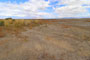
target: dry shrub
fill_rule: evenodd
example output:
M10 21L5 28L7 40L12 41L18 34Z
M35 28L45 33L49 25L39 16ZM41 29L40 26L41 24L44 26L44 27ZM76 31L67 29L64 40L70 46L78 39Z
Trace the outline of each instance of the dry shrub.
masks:
M2 27L0 27L0 33L2 31Z
M4 37L5 35L3 31L3 29L4 28L0 27L0 37Z
M51 24L51 21L47 20L43 20L41 21L43 25L44 24L46 23L47 24Z
M4 25L7 27L19 27L19 28L24 26L28 26L33 27L38 26L46 22L42 21L43 20L26 20L22 19L20 20L8 19L9 20L4 20Z
M4 33L0 31L0 37L4 37L6 35Z
M0 37L4 37L6 35L2 32L0 32Z
M33 20L30 24L30 29L32 29L34 27L42 25L44 23L40 20Z
M5 30L7 34L12 34L18 36L19 33L20 35L21 29L22 28L10 27L6 27Z
M84 34L82 34L81 37L81 39L88 41L90 41L90 37L88 35Z
M80 48L78 52L77 51L78 55L83 56L90 56L90 51L83 48Z
M34 46L37 51L43 51L44 50L44 46L40 45L42 44L36 43L35 46Z
M9 22L6 20L4 20L4 24L6 28L7 27L9 26Z
M24 42L28 42L28 40L24 40Z
M29 26L32 22L32 20L24 20L24 26Z
M13 26L14 22L14 20L4 20L4 25L5 27L9 27Z
M47 19L47 24L52 24L53 21L48 21Z
M46 52L45 52L42 54L41 55L38 59L43 60L56 60L56 59L55 55L52 55Z
M0 21L0 26L4 26L4 21Z
M29 40L28 41L28 36L23 36L22 42L28 42Z
M20 27L23 26L24 22L23 24L22 20L15 20L13 24L15 28L16 27Z
M71 28L73 26L62 24L61 23L61 27L64 28Z
M20 35L20 31L21 30L17 29L13 31L16 36L18 36L19 33Z
M19 28L26 27L30 27L31 30L32 28L43 24L46 23L45 21L41 20L26 20L22 19L18 20L12 19L6 19L4 20L3 20L5 28L10 28L11 31L13 27L14 28Z
M51 41L49 40L53 40L53 37L48 36L47 35L46 40Z
M86 22L90 22L90 20L86 20L88 21L84 21Z
M39 22L39 20L33 20L35 21L33 22L38 24Z

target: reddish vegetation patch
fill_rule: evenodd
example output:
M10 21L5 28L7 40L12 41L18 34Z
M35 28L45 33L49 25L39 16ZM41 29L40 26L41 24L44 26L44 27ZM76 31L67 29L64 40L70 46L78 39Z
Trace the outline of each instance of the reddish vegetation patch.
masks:
M61 23L61 27L64 28L71 28L73 26L62 24Z
M2 31L2 27L0 27L0 33Z
M43 59L48 60L48 59L51 60L56 60L56 56L50 54L46 52L45 52L42 54L41 55L38 59L43 60Z
M0 27L0 37L4 37L5 35L3 31L3 29L4 28Z
M8 28L5 28L6 33L9 34L13 34L17 36L22 30L21 29L21 28L10 27L6 27Z
M4 37L6 35L4 33L0 32L0 37Z
M90 22L90 20L89 20L85 22Z

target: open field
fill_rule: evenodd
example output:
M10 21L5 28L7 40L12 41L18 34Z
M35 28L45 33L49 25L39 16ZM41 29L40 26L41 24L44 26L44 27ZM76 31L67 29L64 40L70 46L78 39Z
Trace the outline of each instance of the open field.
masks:
M12 19L14 20L10 19L6 20L4 19L2 20L1 18L0 23L0 60L90 60L90 19L56 19L58 20L54 19L42 20L43 19L31 20L26 20L22 19L18 20Z

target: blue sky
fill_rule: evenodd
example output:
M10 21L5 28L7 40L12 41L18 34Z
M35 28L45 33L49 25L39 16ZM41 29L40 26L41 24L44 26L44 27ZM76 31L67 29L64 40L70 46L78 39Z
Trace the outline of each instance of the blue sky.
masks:
M11 17L17 19L23 19L21 18L28 19L41 19L39 18L48 19L53 19L57 18L55 19L62 18L90 18L90 1L88 0L0 0L0 8L3 8L1 9L0 10L0 19L5 18Z

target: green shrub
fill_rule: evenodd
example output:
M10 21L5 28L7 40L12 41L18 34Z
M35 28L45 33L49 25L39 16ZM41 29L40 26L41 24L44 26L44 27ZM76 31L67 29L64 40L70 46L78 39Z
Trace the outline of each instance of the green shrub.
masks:
M0 26L4 26L4 21L0 21Z

